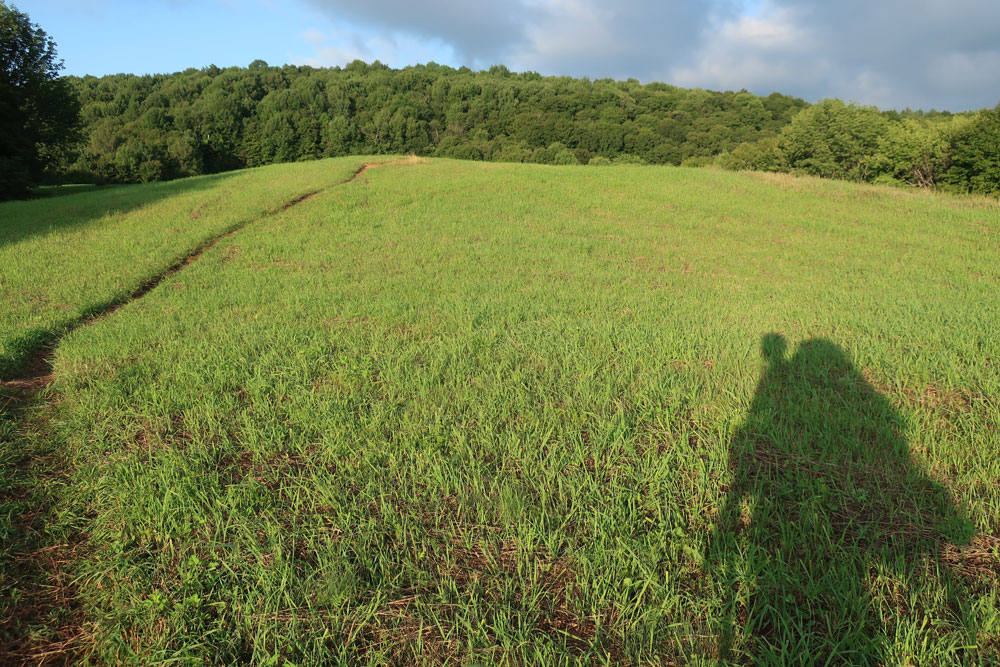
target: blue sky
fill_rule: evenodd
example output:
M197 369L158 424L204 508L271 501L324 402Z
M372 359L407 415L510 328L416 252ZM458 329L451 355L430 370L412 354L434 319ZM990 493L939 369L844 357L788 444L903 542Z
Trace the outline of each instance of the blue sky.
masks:
M246 65L259 57L273 64L297 63L334 64L338 54L326 52L330 63L317 62L323 55L316 45L329 49L340 33L350 37L337 43L344 51L350 50L353 37L362 34L359 28L337 19L316 6L293 1L233 0L20 0L13 3L56 40L60 57L65 61L67 74L156 73L179 71L191 67ZM403 66L431 53L400 53L400 61L388 64ZM432 55L449 57L445 49Z
M69 74L147 73L179 71L189 67L245 65L258 58L273 64L343 65L354 59L378 60L395 67L430 61L477 69L501 62L516 71L666 82L681 86L788 93L811 100L832 97L888 108L963 109L993 107L1000 99L1000 0L616 0L479 0L50 0L13 0L15 5L55 38Z

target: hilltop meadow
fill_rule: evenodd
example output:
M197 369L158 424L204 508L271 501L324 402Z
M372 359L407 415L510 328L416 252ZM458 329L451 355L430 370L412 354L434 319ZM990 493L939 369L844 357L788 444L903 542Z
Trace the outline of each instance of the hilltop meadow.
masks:
M364 156L265 167L144 185L106 187L0 206L0 660L13 663L326 665L330 664L988 664L1000 661L1000 264L1000 204L994 199L776 174L645 166L583 167Z
M54 39L8 0L0 0L0 665L552 665L997 665L1000 654L1000 107L982 108L996 14L979 6L924 13L912 22L883 11L794 12L774 2L714 8L640 2L611 12L573 5L573 48L548 33L536 57L520 58L543 14L568 11L558 2L483 13L480 7L371 5L354 17L351 3L313 2L247 11L219 3L53 13L46 19L77 38L75 57L107 52L77 71L110 71L126 52L135 72L255 55L243 47L279 54L282 32L334 9L334 40L353 38L352 51L410 50L409 37L437 42L424 24L461 26L462 40L437 45L473 62L485 62L457 44L507 30L488 52L565 71L670 73L679 81L775 81L814 98L510 71L354 61L343 67L251 64L142 75L64 76ZM962 111L884 110L818 95L853 91L868 100L952 100ZM303 36L327 62L345 54L312 27ZM705 50L664 38L685 15Z

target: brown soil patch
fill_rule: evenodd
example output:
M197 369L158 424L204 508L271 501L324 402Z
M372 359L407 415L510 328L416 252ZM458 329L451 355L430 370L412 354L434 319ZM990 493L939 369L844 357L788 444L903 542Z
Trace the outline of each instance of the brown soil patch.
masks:
M189 219L194 220L200 218L206 207L222 200L226 197L231 194L231 191L225 190L220 194L196 206L189 214Z
M375 610L373 619L351 629L348 641L360 660L373 653L387 656L391 664L463 664L470 660L470 639L483 647L471 650L475 658L487 664L518 664L517 652L508 655L490 635L490 623L483 623L472 638L464 633L466 612L490 616L500 610L537 632L536 637L565 645L574 655L583 656L594 650L617 661L621 656L621 644L607 632L617 621L618 611L609 608L594 616L580 612L588 607L571 559L539 548L529 549L511 538L504 539L500 525L473 523L463 512L457 496L449 495L408 508L407 514L414 518L424 539L400 544L394 533L387 533L381 547L409 566L410 575L400 581L388 600ZM464 610L455 600L478 599L477 608ZM369 510L374 517L382 511L374 501Z
M1000 580L1000 537L979 533L969 543L961 547L950 544L946 545L942 556L943 560L963 576L972 579L988 580L992 585L996 585Z
M531 586L532 603L519 596L512 599L504 593L504 583L524 578L523 563L525 556L512 542L492 543L477 539L472 546L454 541L431 554L429 566L438 581L453 582L461 597L472 596L503 607L526 605L522 612L539 632L565 645L576 655L583 655L599 644L601 652L617 659L621 657L621 648L609 638L600 636L598 627L612 627L616 614L611 609L599 618L579 615L576 600L582 595L569 560L542 554L531 554L532 567L537 574ZM468 645L462 636L442 635L440 626L429 619L448 625L459 625L452 605L434 601L434 591L405 590L400 598L386 603L376 612L377 622L359 634L357 647L361 656L374 648L389 651L395 661L404 663L413 656L408 653L418 641L423 646L420 659L433 664L449 664L462 661ZM505 656L497 648L477 657L499 663L507 662L512 656Z
M426 160L415 155L409 155L407 157L384 162L370 163L366 163L356 171L354 175L344 183L350 183L357 180L371 169L382 167L404 165L411 165L425 163Z
M12 462L7 474L11 482L0 494L0 504L19 509L20 513L13 515L0 554L0 665L58 665L74 663L86 643L82 612L76 596L76 588L69 565L78 559L85 543L83 536L75 533L69 535L66 542L52 544L46 528L53 502L52 489L60 487L70 474L57 452L49 451L40 433L10 444L22 453L20 460ZM41 392L50 380L49 375L29 380L7 383L6 389L17 387L17 391L0 395L0 410L16 423L25 425L32 419L39 430L46 428L44 416L34 416L35 409L49 397Z
M64 665L76 663L86 643L83 614L76 597L76 587L67 566L78 558L83 542L82 536L68 543L48 546L26 553L14 555L20 560L15 575L26 581L19 588L20 600L4 609L5 618L0 621L0 633L5 637L0 643L0 665ZM22 628L37 628L44 618L47 622L45 637L23 636ZM55 624L50 621L54 618L59 619Z
M52 382L54 376L46 370L44 370L38 375L33 375L27 378L7 381L0 383L0 388L17 392L29 392L36 391L46 386Z
M898 388L890 385L869 369L862 369L862 376L872 387L885 396L901 398L908 404L922 407L931 411L949 413L967 413L971 411L977 399L981 399L972 391L960 389L950 389L939 386L933 383L926 385L922 391L911 387Z

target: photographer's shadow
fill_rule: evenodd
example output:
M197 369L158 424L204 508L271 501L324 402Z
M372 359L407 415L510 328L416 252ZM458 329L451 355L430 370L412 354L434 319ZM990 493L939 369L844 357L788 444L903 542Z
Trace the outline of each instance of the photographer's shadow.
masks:
M722 660L771 664L883 664L900 607L885 603L901 592L888 589L933 577L947 601L936 609L912 609L906 614L939 613L937 621L952 624L962 602L957 582L939 558L945 543L962 544L972 536L971 526L954 505L946 489L934 481L912 461L903 435L904 419L859 373L845 353L837 345L822 339L806 340L789 359L784 338L772 333L761 341L768 367L759 384L747 419L732 441L729 460L731 484L707 548L706 563L726 597L718 642Z

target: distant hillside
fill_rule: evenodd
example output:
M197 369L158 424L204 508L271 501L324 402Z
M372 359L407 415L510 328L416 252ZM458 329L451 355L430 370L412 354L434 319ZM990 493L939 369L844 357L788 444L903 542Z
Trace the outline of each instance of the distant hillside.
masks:
M1000 110L952 115L947 112L888 112L827 99L815 105L776 92L762 98L747 92L720 92L680 88L661 83L545 77L533 72L517 74L500 65L481 72L430 64L397 69L356 61L343 68L273 67L257 60L248 67L191 69L170 75L119 75L68 79L80 98L84 128L82 143L59 160L51 181L146 182L268 164L344 155L401 153L479 160L557 164L627 163L713 165L734 169L804 173L828 177L994 194L1000 191Z
M402 153L517 162L586 163L596 155L607 159L677 164L687 158L713 156L745 143L776 135L807 102L777 93L762 98L749 93L688 90L659 83L543 77L535 73L513 74L501 65L481 72L429 64L397 70L356 61L344 68L272 67L258 60L247 68L208 68L154 76L119 75L70 79L80 96L86 140L61 166L114 182L148 181L266 164L349 154Z

